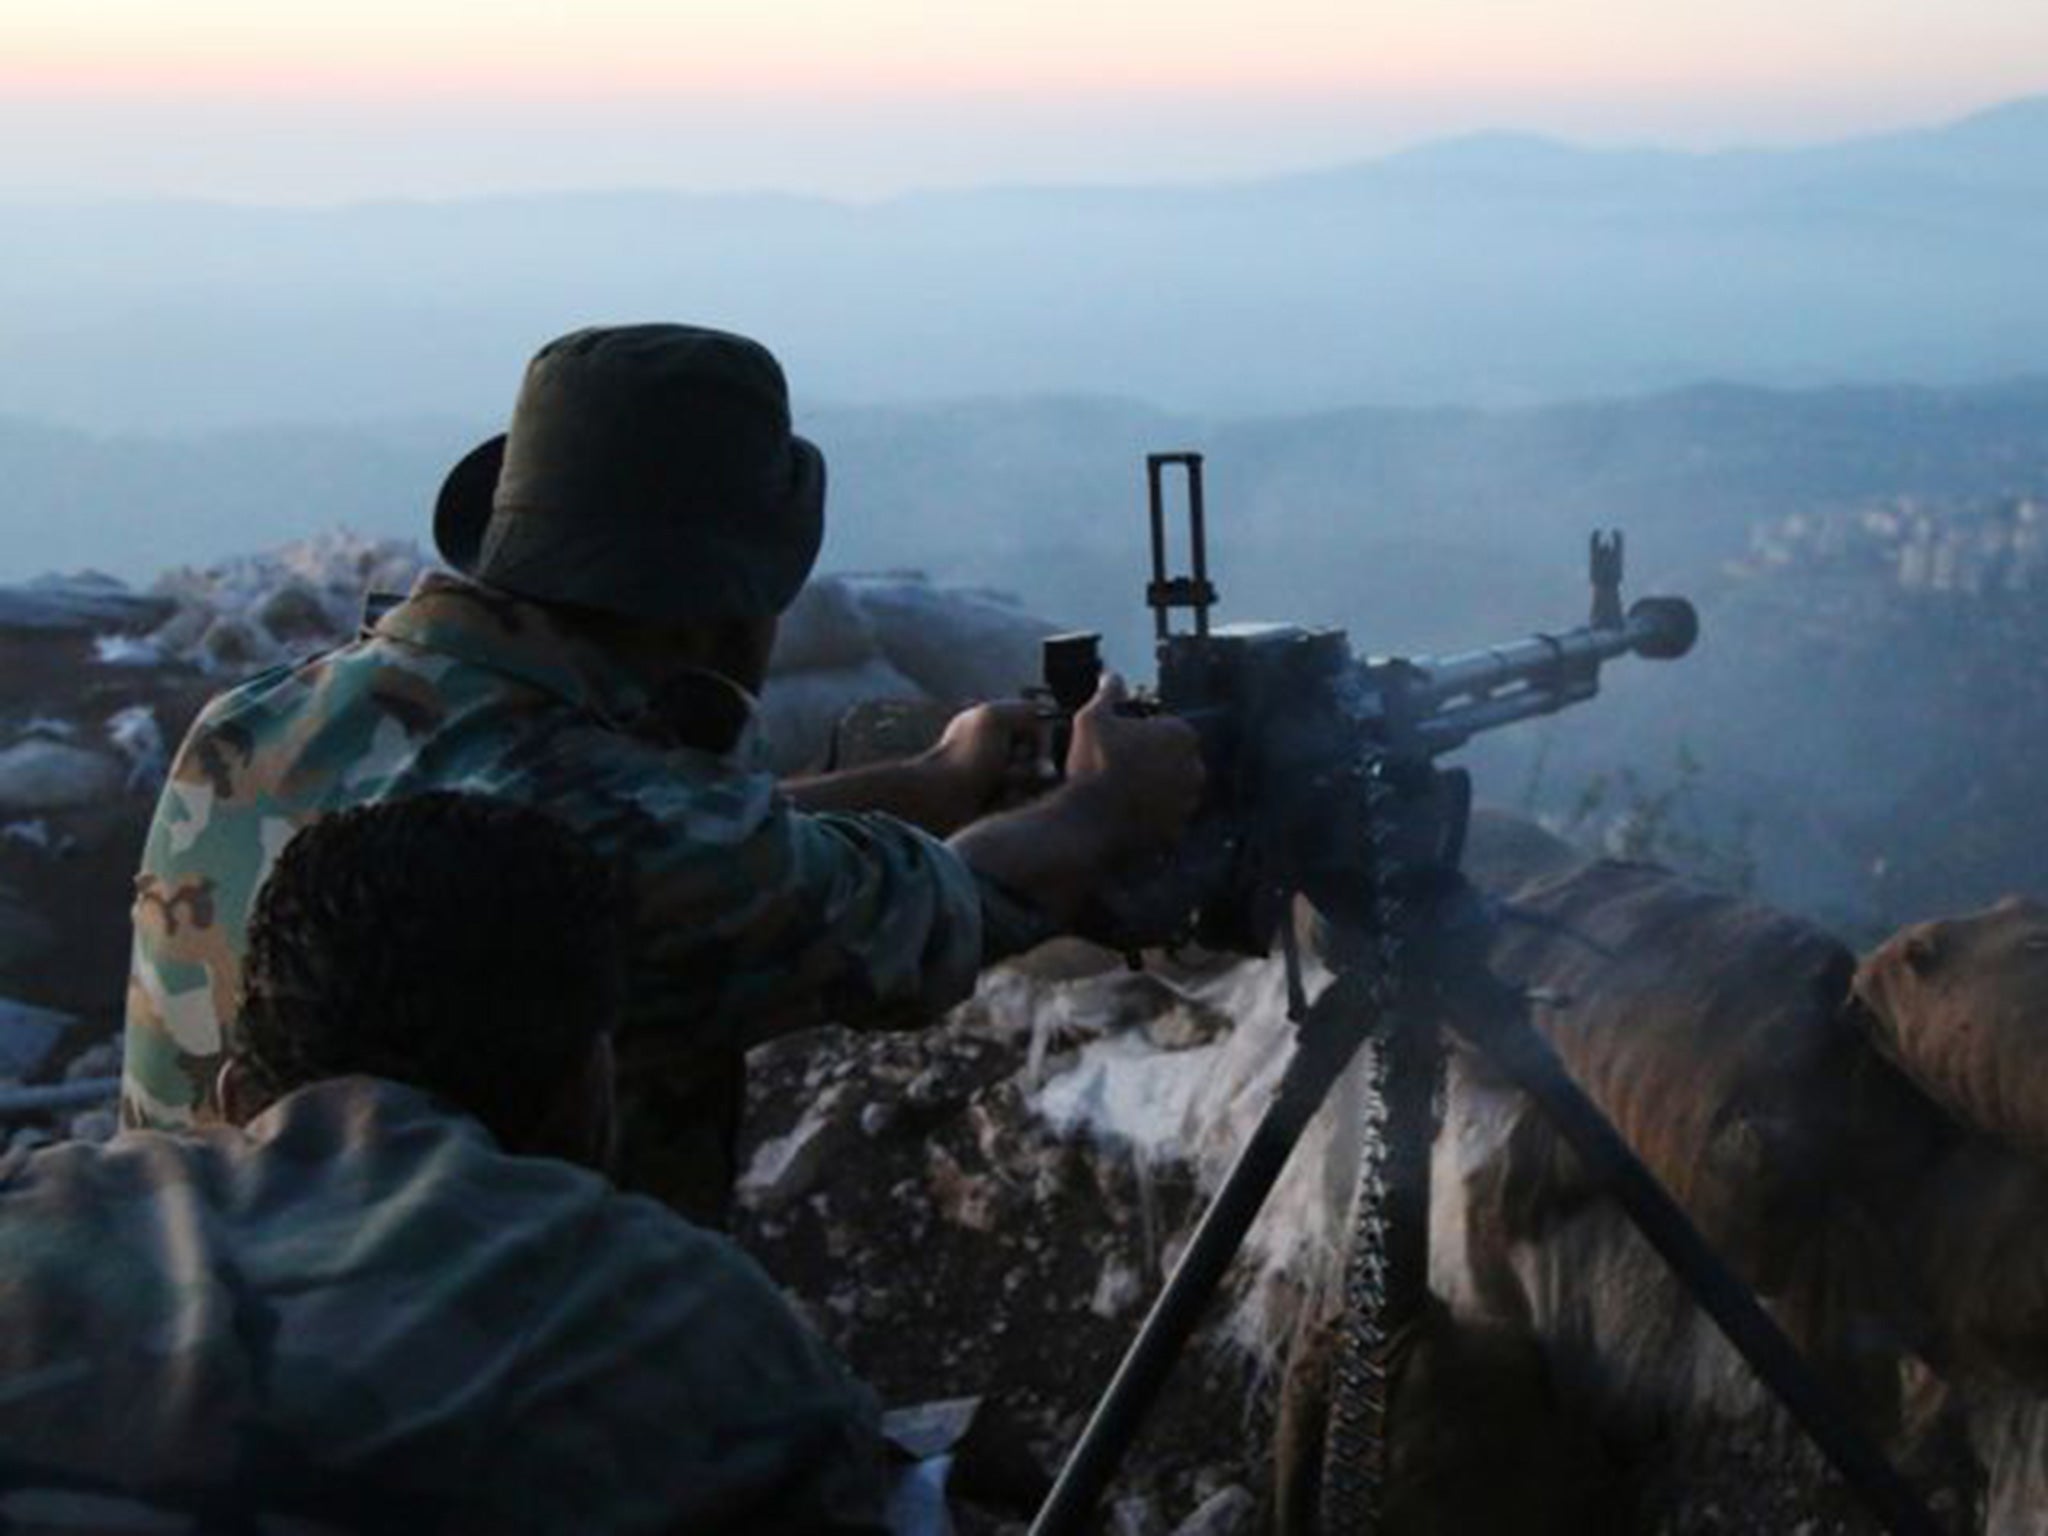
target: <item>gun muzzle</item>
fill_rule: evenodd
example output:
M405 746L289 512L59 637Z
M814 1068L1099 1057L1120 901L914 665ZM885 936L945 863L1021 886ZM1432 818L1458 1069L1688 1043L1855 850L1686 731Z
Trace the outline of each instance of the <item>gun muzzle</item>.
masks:
M1699 634L1699 620L1693 604L1683 598L1654 596L1638 600L1629 609L1626 628L1631 637L1633 653L1646 659L1667 660L1683 657L1693 648Z
M1406 664L1405 705L1421 742L1432 753L1447 752L1480 733L1540 715L1554 713L1597 695L1601 665L1624 654L1665 661L1685 655L1697 641L1699 625L1693 604L1677 597L1648 597L1635 602L1620 625L1594 624L1557 634L1542 634L1482 650L1440 658L1419 658Z

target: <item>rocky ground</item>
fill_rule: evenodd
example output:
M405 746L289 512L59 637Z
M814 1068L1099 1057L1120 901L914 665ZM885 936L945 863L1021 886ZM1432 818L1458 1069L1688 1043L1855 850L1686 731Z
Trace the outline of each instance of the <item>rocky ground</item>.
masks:
M1186 1166L1151 1166L1120 1145L1055 1132L1034 1105L1034 1091L1073 1067L1075 1040L1039 1042L999 1010L977 1001L926 1033L863 1037L832 1029L779 1042L756 1052L750 1084L750 1159L737 1235L799 1299L817 1324L892 1407L937 1398L982 1397L987 1430L1006 1450L1001 1471L966 1490L978 1497L969 1529L1018 1529L1041 1497L1179 1251L1198 1204ZM1260 1448L1270 1430L1271 1395L1249 1359L1211 1326L1198 1336L1118 1481L1109 1529L1121 1536L1248 1532L1268 1478Z

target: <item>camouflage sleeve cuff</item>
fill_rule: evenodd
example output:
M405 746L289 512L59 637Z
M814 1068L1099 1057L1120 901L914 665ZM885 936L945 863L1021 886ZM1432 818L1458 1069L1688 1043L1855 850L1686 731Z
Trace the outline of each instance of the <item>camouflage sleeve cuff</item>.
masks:
M982 965L986 966L1037 947L1060 934L1061 927L1036 904L1007 887L977 872L975 878L980 896L982 923Z

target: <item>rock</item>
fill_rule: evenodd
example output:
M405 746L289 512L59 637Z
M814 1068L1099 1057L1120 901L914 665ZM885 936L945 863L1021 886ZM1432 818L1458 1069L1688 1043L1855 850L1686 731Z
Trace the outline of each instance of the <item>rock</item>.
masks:
M870 1102L861 1109L858 1122L862 1133L871 1138L882 1136L888 1132L896 1118L893 1106L880 1102Z
M169 659L167 653L151 638L116 633L95 636L93 643L94 658L100 665L117 667L152 668L164 665Z
M860 602L843 577L817 577L806 584L788 610L780 616L770 673L836 670L859 666L877 655L875 631Z
M1145 1494L1131 1494L1118 1499L1111 1507L1108 1529L1112 1536L1158 1536L1166 1529L1155 1499Z
M63 857L76 849L78 840L69 833L54 832L45 819L38 817L0 824L0 841L34 849L38 852Z
M927 1186L933 1205L942 1217L955 1225L986 1234L996 1230L998 1192L995 1181L990 1175L969 1173L943 1146L933 1143L927 1154Z
M841 1085L829 1090L808 1107L795 1129L760 1145L736 1187L739 1200L755 1210L770 1210L808 1195L816 1186L827 1167L847 1153L862 1134L861 1116L851 1108L854 1095L850 1085Z
M63 1076L66 1082L120 1075L123 1065L123 1047L119 1037L110 1037L93 1043L78 1053L66 1066Z
M829 758L835 725L855 704L878 699L920 700L926 696L917 685L878 657L857 666L827 671L791 672L770 679L763 693L762 712L772 760L778 771L787 772L823 765Z
M108 739L128 764L127 786L131 792L154 792L161 784L168 770L168 755L163 731L152 708L142 703L119 711L107 721L105 729Z
M79 1141L104 1142L112 1139L119 1129L119 1117L116 1109L110 1106L89 1110L74 1117L69 1121L68 1133L71 1139Z
M122 764L105 754L57 741L29 738L0 751L0 814L20 814L75 809L107 800L122 792L127 776Z
M1128 1265L1113 1261L1104 1266L1099 1275L1094 1292L1089 1302L1090 1311L1104 1318L1114 1318L1126 1312L1140 1297L1144 1284L1135 1269Z
M1233 1484L1220 1489L1208 1498L1174 1530L1173 1536L1246 1536L1255 1529L1257 1501L1246 1488Z
M37 1077L50 1065L63 1038L75 1022L69 1015L0 996L0 1075L24 1079Z

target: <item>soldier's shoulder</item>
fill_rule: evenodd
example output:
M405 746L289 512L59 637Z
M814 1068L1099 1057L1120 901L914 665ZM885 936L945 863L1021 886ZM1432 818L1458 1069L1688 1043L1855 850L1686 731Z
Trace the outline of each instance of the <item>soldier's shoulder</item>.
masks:
M678 748L586 721L564 720L545 730L536 730L492 765L490 789L546 808L588 832L647 852L676 842L726 848L750 839L787 810L774 776L763 768L692 748Z

